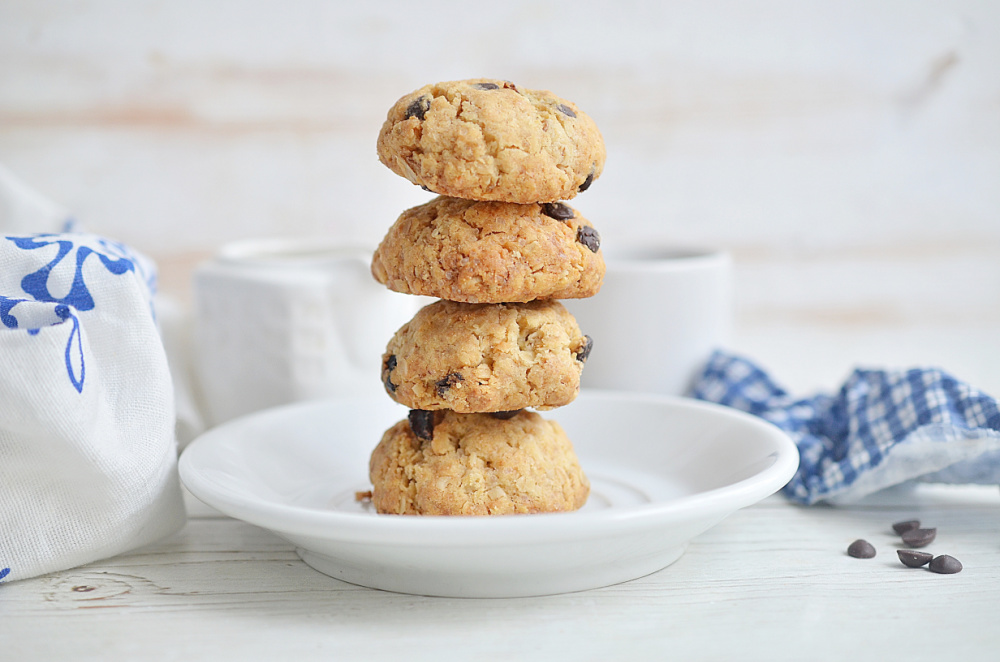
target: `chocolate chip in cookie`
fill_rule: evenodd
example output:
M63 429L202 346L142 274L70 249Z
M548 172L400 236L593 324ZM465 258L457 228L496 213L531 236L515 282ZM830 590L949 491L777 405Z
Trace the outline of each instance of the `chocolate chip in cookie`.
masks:
M595 174L595 170L591 170L590 174L587 177L583 183L578 187L578 192L582 192L586 191L590 187L593 182Z
M433 439L433 434L435 422L435 412L433 411L415 409L409 411L408 418L411 429L416 438L422 441L429 441Z
M472 84L472 88L479 90L496 90L500 87L498 84L486 82L481 82Z
M558 104L556 107L557 110L566 115L573 118L577 117L576 113L570 108L564 104Z
M564 221L569 220L575 217L575 213L573 209L567 205L560 202L555 202L553 203L543 203L541 206L541 210L543 214L557 220Z
M451 372L444 378L436 382L436 390L439 396L443 397L448 390L460 382L464 381L464 377L459 373L455 372Z
M405 112L405 118L415 117L419 120L424 121L426 112L430 109L431 102L429 97L425 96L420 96L411 103L410 103Z
M600 247L600 237L598 233L593 227L587 226L582 226L578 228L576 239L579 242L596 254Z
M390 393L394 393L397 387L391 380L391 373L396 367L397 363L397 359L395 355L390 355L383 365L382 375L385 388Z
M589 357L593 347L593 339L588 335L584 336L585 341L583 345L576 353L576 358L580 363L585 363Z
M490 414L493 418L501 420L508 420L514 417L522 411L522 409L516 410L491 412Z

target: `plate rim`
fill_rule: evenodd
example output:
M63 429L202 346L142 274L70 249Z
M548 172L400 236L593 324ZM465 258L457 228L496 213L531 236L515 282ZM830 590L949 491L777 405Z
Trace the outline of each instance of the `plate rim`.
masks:
M676 408L708 411L766 431L776 446L769 456L775 460L759 472L731 484L666 501L587 512L547 513L501 517L424 516L412 517L352 513L275 503L260 499L247 499L214 485L201 474L197 462L201 448L208 447L216 437L233 428L252 425L257 421L283 417L305 410L318 410L336 403L373 402L377 399L369 396L330 398L294 403L266 409L234 419L205 431L187 445L179 457L178 468L181 481L195 497L226 515L275 532L337 541L379 544L406 539L407 545L476 547L486 544L522 544L527 540L534 542L577 540L623 533L639 528L725 516L776 493L790 480L798 466L798 450L791 438L776 426L756 416L726 406L682 396L589 389L582 389L581 396L621 401L654 403ZM425 534L414 539L416 532Z

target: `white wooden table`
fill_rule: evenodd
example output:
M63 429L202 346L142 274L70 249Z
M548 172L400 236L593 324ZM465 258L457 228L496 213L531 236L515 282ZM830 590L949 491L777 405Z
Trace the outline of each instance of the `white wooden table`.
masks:
M737 513L695 540L683 557L666 570L625 584L580 593L528 599L444 599L395 594L353 586L322 575L301 562L290 544L256 527L220 515L189 497L190 522L179 534L144 550L92 565L0 587L0 659L7 660L437 660L635 660L686 659L711 660L996 660L1000 651L1000 493L997 489L960 487L883 496L880 501L848 509L794 507L778 495ZM905 568L898 560L892 522L915 517L938 529L938 539L925 550L959 557L965 570L952 576ZM850 542L862 536L879 549L875 559L859 560L845 554Z

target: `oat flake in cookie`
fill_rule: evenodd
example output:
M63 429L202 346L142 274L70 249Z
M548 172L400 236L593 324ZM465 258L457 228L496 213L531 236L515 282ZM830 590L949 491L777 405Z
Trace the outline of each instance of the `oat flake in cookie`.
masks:
M474 200L522 203L553 202L571 198L588 188L601 174L605 159L604 142L594 121L574 104L547 91L526 90L504 80L475 79L428 85L401 98L390 110L378 138L377 149L380 161L401 176L436 193Z
M438 413L432 440L422 441L416 438L408 421L401 421L387 431L371 456L369 468L373 486L372 502L380 514L460 515L494 515L569 511L578 509L586 502L590 488L570 442L559 425L531 412L519 412L509 419L500 419L487 414L458 414L447 411Z
M463 413L512 411L524 408L548 409L568 404L578 395L580 376L592 343L580 330L573 316L558 301L539 301L517 304L466 304L442 300L426 306L401 328L390 341L383 357L382 381L389 396L411 409L426 410L448 409Z
M525 302L537 299L565 299L591 297L599 291L605 272L605 264L599 248L599 236L587 220L566 203L522 204L495 202L479 202L443 196L404 212L390 229L373 256L372 273L378 281L394 291L469 303ZM581 240L581 234L593 239Z

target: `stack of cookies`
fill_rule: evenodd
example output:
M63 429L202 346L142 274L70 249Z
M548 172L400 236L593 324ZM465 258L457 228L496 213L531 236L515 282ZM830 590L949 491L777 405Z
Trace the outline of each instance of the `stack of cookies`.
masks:
M573 104L548 92L520 89L508 81L478 79L429 85L401 98L391 109L378 138L378 158L391 170L440 197L402 213L373 255L372 275L393 291L441 299L423 308L393 336L383 357L381 380L391 398L411 409L408 417L388 430L371 456L372 500L378 512L395 514L476 515L570 511L584 505L590 485L561 426L526 409L546 410L570 403L578 395L581 371L593 345L558 299L592 297L600 288L605 269L598 232L566 200L587 189L603 170L604 144L595 123Z

